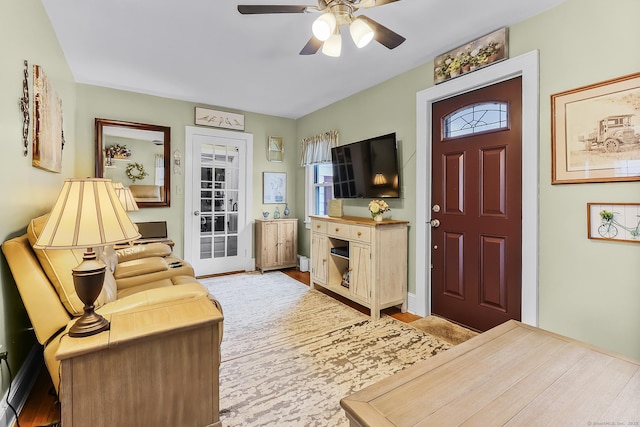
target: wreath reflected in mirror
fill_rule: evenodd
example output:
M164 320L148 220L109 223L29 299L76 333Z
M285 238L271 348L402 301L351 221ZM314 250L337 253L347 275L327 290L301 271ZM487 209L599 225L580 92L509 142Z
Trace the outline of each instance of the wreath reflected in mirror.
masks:
M129 163L126 168L126 174L128 178L134 182L137 180L141 180L149 174L144 170L143 165L139 163L135 162L136 163Z

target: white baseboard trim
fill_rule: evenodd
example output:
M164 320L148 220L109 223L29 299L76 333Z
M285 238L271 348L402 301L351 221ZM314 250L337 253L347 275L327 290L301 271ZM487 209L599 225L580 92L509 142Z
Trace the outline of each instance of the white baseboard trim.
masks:
M411 293L407 293L407 311L414 314L417 313L418 309L418 305L416 299L416 294Z
M34 384L37 379L43 364L42 348L38 345L34 345L28 355L27 358L13 379L11 385L11 396L9 396L9 401L19 414L25 404ZM7 404L7 399L9 390L7 390L2 397L0 404L0 427L12 427L15 423L15 416L13 412ZM3 372L7 372L3 361L2 366Z

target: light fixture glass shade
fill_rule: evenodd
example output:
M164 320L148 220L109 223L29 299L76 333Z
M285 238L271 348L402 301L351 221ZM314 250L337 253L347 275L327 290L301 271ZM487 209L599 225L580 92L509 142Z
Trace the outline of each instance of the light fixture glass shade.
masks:
M373 39L374 35L374 31L368 23L364 20L360 18L356 18L350 25L350 33L355 45L359 48L365 47Z
M324 42L322 50L323 54L332 57L339 57L341 52L341 34L333 34L328 40Z
M114 189L110 179L88 178L86 179L69 179L65 180L63 187L44 227L34 246L39 249L55 249L90 248L125 243L136 239L140 237L136 227L129 218Z
M125 210L127 212L140 210L137 204L129 187L124 187L122 188L116 188L115 190L118 197Z
M334 32L337 24L335 16L332 13L328 12L323 14L314 21L312 25L312 30L313 34L317 39L321 41L325 41L329 39Z

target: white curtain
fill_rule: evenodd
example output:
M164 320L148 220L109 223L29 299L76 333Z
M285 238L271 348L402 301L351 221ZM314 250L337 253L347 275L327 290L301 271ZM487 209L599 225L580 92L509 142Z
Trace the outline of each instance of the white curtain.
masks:
M163 155L157 154L155 156L155 185L160 186L164 186L164 159Z
M322 163L331 162L331 148L338 146L338 131L328 131L321 134L303 139L302 143L301 166L307 166Z

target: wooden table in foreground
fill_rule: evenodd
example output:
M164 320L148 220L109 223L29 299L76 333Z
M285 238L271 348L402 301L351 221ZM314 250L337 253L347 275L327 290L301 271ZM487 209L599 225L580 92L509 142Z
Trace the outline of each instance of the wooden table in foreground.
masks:
M509 321L501 325L430 359L419 363L399 373L343 399L341 403L352 426L504 426L553 426L640 425L640 362L558 335L514 321Z
M62 425L66 427L163 426L199 426L221 427L219 416L219 324L224 318L207 297L158 304L107 316L111 322L111 329L93 336L79 338L63 337L56 356L61 362L62 375L60 388Z

